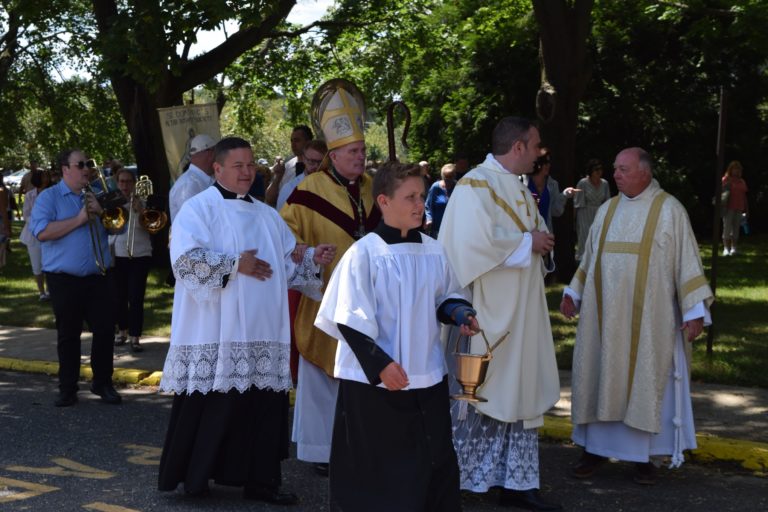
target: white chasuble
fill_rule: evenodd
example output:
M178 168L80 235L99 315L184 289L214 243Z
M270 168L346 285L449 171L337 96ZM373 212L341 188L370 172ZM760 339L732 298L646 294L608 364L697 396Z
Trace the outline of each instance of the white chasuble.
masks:
M544 288L544 267L542 258L533 253L528 266L511 268L504 262L523 242L525 234L534 230L547 231L545 221L539 214L535 200L517 176L506 170L489 154L486 161L463 177L457 184L445 213L439 236L461 285L471 287L473 307L478 311L477 318L491 344L508 334L494 351L485 382L478 390L478 395L489 401L472 405L481 413L503 422L523 421L525 428L534 428L543 424L543 414L559 400L559 380ZM471 340L471 353L483 354L486 349L482 336L478 335Z
M289 354L290 339L287 291L289 277L295 276L296 266L290 258L296 243L292 233L276 211L258 201L248 202L236 199L224 199L216 187L211 187L190 199L183 205L174 222L170 254L176 280L171 331L171 343L164 367L161 390L182 393L237 390L242 392L251 387L281 391L290 389ZM264 282L237 272L238 255L247 250L256 250L256 257L269 263L274 273ZM301 267L306 267L307 255Z
M683 322L682 315L701 302L707 307L714 300L703 271L697 245L684 207L673 197L666 194L654 180L641 194L632 199L620 194L601 206L589 233L583 259L569 287L581 298L580 315L574 352L572 418L575 425L599 422L621 422L630 427L649 433L661 432L663 396L671 375L676 339Z

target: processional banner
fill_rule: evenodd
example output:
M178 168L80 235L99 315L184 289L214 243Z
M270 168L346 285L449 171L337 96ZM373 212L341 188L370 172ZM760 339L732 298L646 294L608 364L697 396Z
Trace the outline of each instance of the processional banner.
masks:
M159 114L166 157L171 180L175 181L181 174L189 162L190 141L198 134L207 134L216 141L220 138L219 116L216 104L209 104L194 104L157 109Z

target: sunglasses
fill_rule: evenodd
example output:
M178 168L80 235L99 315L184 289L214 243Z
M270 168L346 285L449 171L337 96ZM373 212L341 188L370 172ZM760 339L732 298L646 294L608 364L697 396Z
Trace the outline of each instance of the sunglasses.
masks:
M95 167L95 164L93 160L88 160L86 161L81 161L74 163L68 163L67 166L70 167L76 167L81 170L87 167L90 169Z

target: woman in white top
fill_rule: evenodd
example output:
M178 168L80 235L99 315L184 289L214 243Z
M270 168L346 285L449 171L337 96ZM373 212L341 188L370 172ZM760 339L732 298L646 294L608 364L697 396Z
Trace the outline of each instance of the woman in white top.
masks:
M48 301L50 297L45 288L45 279L42 269L42 261L41 246L39 241L29 230L28 225L32 210L39 193L50 185L50 177L48 173L42 170L33 170L31 174L30 182L32 186L31 190L27 191L24 197L23 212L23 216L25 223L20 236L20 240L27 248L32 269L33 274L35 277L40 301Z
M132 352L141 352L144 348L139 344L143 329L144 301L146 283L152 260L152 251L150 235L138 221L135 224L132 247L129 249L129 234L127 229L114 236L115 287L117 305L116 318L120 333L115 337L115 345L123 345L129 339ZM136 177L131 170L121 168L114 175L119 189L127 199L131 197L135 189ZM133 215L140 215L144 208L135 195L132 204L125 203L126 208L133 208Z
M587 162L587 175L579 181L576 187L579 191L574 194L574 207L576 211L576 222L578 246L576 259L580 261L589 230L600 205L610 198L610 189L607 181L602 178L603 170L602 165L596 158Z

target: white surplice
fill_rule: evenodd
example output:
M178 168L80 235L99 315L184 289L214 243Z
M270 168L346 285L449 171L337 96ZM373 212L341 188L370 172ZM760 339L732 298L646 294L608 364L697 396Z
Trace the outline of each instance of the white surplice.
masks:
M293 287L311 281L319 268L311 263L313 251L309 249L298 269L290 257L295 245L293 234L276 211L258 201L248 202L236 199L225 199L216 187L210 187L185 202L175 220L170 249L172 265L177 280L174 297L171 343L164 367L160 390L181 393L237 390L243 392L252 386L277 391L290 390L289 351L290 337L287 292L289 278ZM265 282L237 272L239 256L243 251L255 249L257 257L268 262L274 272Z
M338 330L337 324L343 324L364 334L374 340L379 347L402 366L408 376L409 384L404 390L430 387L441 382L447 370L440 335L440 328L435 319L437 307L449 298L465 299L465 295L449 265L441 245L431 238L422 234L422 243L387 244L378 234L367 234L346 252L337 266L325 291L315 325L340 341L337 349L334 372L335 377L365 383L370 383L354 353Z

